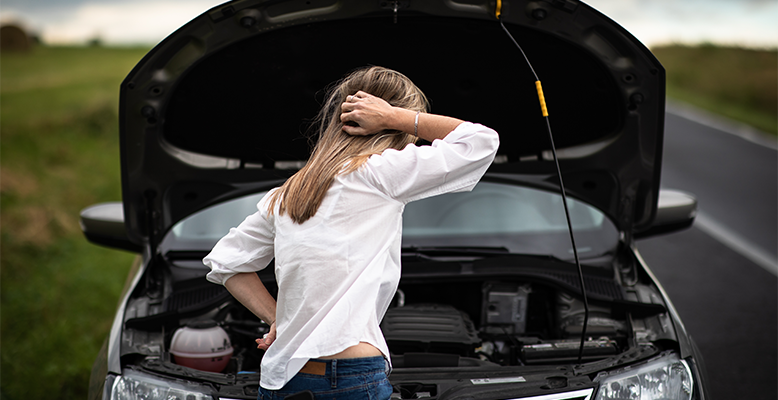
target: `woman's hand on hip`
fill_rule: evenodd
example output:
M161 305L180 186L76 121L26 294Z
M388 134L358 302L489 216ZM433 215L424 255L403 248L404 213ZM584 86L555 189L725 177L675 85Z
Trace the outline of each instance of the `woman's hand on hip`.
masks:
M395 108L381 98L372 95L363 91L359 91L354 95L347 96L346 102L341 105L341 120L344 124L343 131L350 135L357 135L361 136L372 135L386 129L392 129L395 116Z
M275 341L276 337L276 324L274 321L270 326L270 330L263 338L259 338L254 341L258 344L257 348L263 350L267 350L271 344Z

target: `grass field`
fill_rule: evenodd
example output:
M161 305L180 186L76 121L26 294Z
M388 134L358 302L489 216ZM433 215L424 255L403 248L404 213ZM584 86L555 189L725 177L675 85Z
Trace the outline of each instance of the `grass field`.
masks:
M774 135L778 134L778 54L776 50L757 50L706 45L692 47L676 45L653 48L651 49L667 70L667 93L668 97L688 103L726 117L746 123L764 132Z
M121 199L119 165L117 109L119 83L148 49L55 48L38 47L28 54L1 54L0 63L0 219L2 223L0 285L2 341L0 387L2 399L85 398L92 362L108 331L124 280L132 260L132 254L101 248L87 243L80 231L78 217L80 209L94 203Z
M63 48L38 47L28 54L3 54L0 60L0 248L1 363L0 368L0 400L56 398L85 399L92 362L106 336L133 254L101 248L87 243L78 227L78 212L93 203L120 199L118 132L118 87L124 77L148 49L136 48ZM752 124L765 131L776 132L776 53L712 48L669 47L654 49L668 70L668 92L679 99Z

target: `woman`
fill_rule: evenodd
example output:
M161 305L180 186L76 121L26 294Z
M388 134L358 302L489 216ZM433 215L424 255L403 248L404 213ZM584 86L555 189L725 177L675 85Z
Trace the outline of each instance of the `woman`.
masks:
M492 162L499 143L497 133L488 128L449 117L425 113L428 105L425 95L404 75L384 68L372 67L355 71L333 87L319 115L319 139L307 164L281 187L272 190L258 203L258 211L220 240L203 262L212 268L207 280L225 285L235 298L271 326L268 336L257 340L258 348L266 350L261 366L260 399L280 398L304 390L312 390L318 398L389 398L392 390L385 374L390 354L379 325L397 288L400 276L402 212L408 202L448 192L471 190ZM266 267L274 257L278 294L277 304L255 272ZM433 142L431 146L413 146L418 137Z

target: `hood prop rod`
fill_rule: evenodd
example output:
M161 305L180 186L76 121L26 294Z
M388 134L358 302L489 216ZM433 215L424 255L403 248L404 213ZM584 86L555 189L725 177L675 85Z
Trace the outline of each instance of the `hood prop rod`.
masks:
M572 227L561 170L554 142L546 104L542 89L541 83L531 63L523 50L519 44L503 23L500 17L502 4L502 0L497 0L497 7L495 11L495 16L498 20L502 28L520 51L527 63L535 79L535 83L543 117L546 122L548 134L559 181L560 190L563 202L564 209L574 256L580 283L584 306L584 319L581 334L581 340L578 355L578 364L582 364L582 360L589 315L589 309L582 270L578 254Z

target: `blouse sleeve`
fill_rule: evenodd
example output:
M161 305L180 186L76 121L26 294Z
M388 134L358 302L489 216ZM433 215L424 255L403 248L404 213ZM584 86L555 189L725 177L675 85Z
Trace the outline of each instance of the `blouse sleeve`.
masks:
M203 263L211 268L211 272L206 275L206 279L211 282L223 285L227 280L238 273L255 272L264 269L274 257L274 245L275 233L273 216L268 213L266 200L270 198L269 193L257 205L258 211L248 217L236 228L231 228L228 234L218 241L210 253L203 259Z
M434 141L431 146L421 146L409 145L401 151L392 149L384 151L381 155L372 156L366 164L366 179L379 190L392 198L405 203L444 193L472 190L491 164L499 146L499 137L495 131L482 125L465 122L458 126L443 139Z

